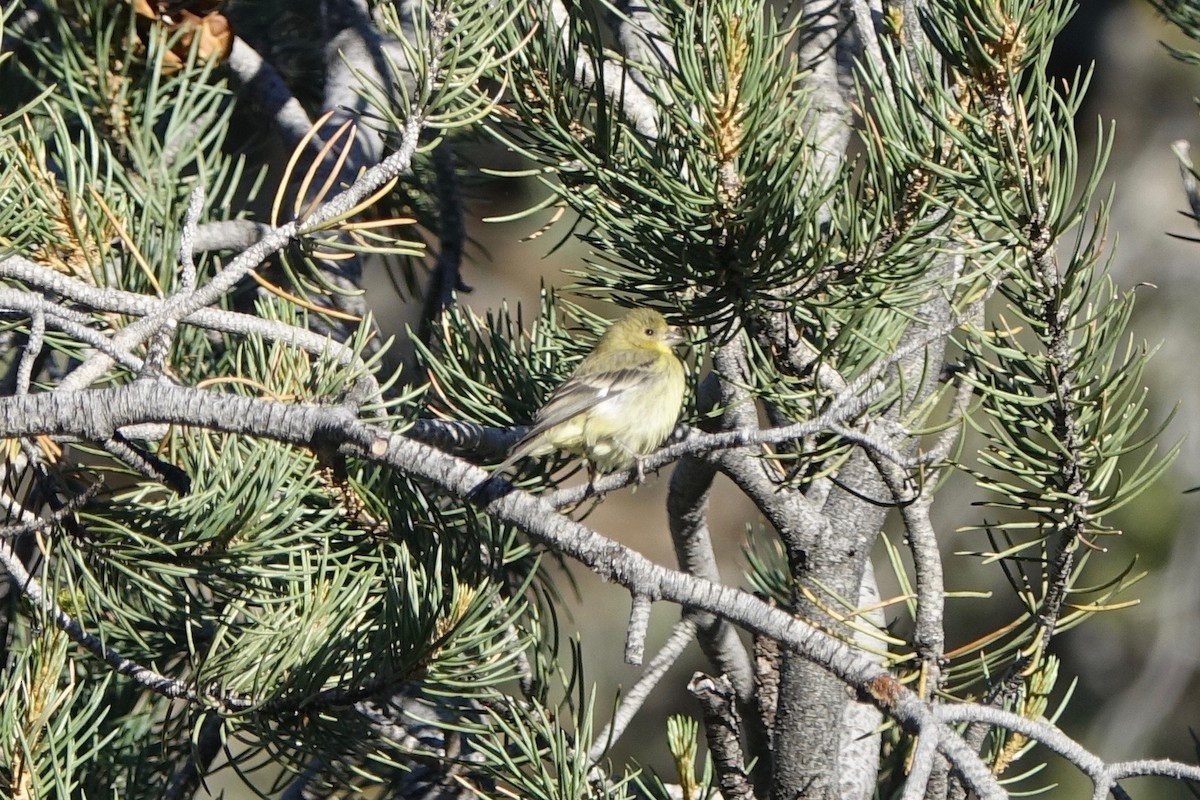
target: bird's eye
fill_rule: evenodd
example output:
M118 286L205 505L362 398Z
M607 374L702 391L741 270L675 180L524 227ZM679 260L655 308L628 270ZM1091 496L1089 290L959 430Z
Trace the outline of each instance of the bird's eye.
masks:
M646 328L643 333L649 337L653 337L656 333L655 329L651 328Z

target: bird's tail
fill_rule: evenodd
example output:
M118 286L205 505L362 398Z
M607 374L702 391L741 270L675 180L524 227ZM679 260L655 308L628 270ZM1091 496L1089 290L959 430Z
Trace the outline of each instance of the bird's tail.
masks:
M507 470L515 465L520 460L530 455L536 446L533 435L528 435L516 443L510 451L508 457L496 467L492 468L488 477L483 480L472 489L468 497L477 500L482 499L489 486L502 485L502 481L497 481Z
M538 431L525 436L512 447L507 458L502 462L490 471L493 476L499 475L515 465L518 461L531 455L538 443L536 441Z

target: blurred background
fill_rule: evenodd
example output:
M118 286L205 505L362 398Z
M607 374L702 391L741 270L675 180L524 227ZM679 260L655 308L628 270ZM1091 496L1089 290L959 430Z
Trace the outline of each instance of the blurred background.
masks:
M1183 440L1180 455L1164 479L1108 522L1123 532L1102 542L1108 552L1092 554L1097 574L1114 575L1131 565L1148 575L1122 599L1139 599L1133 607L1101 614L1056 638L1051 650L1065 661L1051 708L1067 693L1073 675L1079 680L1059 724L1102 758L1166 757L1195 762L1198 748L1189 730L1200 728L1200 551L1196 519L1200 496L1183 490L1200 485L1200 437L1191 432L1200 420L1200 244L1170 237L1170 233L1200 237L1200 228L1179 213L1187 207L1171 145L1176 139L1200 140L1200 123L1194 98L1200 91L1200 69L1175 61L1159 42L1188 47L1188 41L1156 15L1148 3L1119 0L1085 0L1055 51L1050 70L1061 77L1092 69L1090 97L1076 121L1084 165L1095 156L1098 132L1112 133L1113 149L1103 184L1114 189L1108 240L1112 250L1111 274L1121 288L1138 294L1131 341L1160 347L1147 375L1156 421L1165 426L1161 447ZM546 216L511 223L475 225L463 277L475 290L459 300L480 313L508 302L536 309L540 287L570 284L562 270L581 266L584 250L570 241L555 249L569 226L560 223L538 236ZM959 527L979 522L978 492L964 479L939 496L936 519L943 540L948 590L990 586L996 600L953 600L948 608L948 647L965 643L987 627L1011 619L1016 606L998 568L953 553L981 548L978 534L958 533ZM597 722L607 721L616 692L634 683L641 671L621 661L629 596L578 570L571 615L562 618L564 632L579 631L588 679L598 682ZM666 471L635 491L608 497L587 520L595 529L634 547L658 563L674 565L665 517ZM695 647L674 668L613 755L668 770L664 720L669 713L697 713L683 687L694 671L708 668ZM712 527L727 582L742 584L748 528L761 524L751 504L725 484L713 505ZM471 187L469 220L501 216L525 208L541 196L536 184L498 179ZM1058 785L1046 797L1087 797L1091 784L1057 762L1037 783ZM656 606L646 656L652 657L679 616L677 608ZM1157 782L1126 787L1138 797L1190 797L1186 787ZM376 309L389 333L403 334L405 311ZM478 157L493 166L507 158L496 150ZM885 598L889 595L885 562L878 567ZM380 292L389 291L385 277L378 276Z

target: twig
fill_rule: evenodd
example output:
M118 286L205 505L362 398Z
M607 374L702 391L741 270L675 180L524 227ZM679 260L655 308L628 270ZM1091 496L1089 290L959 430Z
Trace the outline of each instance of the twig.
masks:
M916 616L913 637L914 648L921 662L923 673L918 693L926 700L937 692L941 683L941 668L944 655L945 637L944 623L945 591L941 553L930 515L933 499L933 493L924 488L909 502L901 502L909 490L909 478L898 466L877 458L875 463L885 483L895 499L905 527L905 540L913 557L916 598Z
M937 747L938 739L935 734L919 735L916 741L916 749L913 755L911 767L908 774L901 800L925 800L926 792L937 755Z
M22 506L18 506L14 500L6 496L4 503L5 513L12 513L13 508L19 509L20 522L0 526L0 539L12 539L29 533L49 529L64 522L72 514L96 496L104 485L102 481L95 480L82 492L71 497L59 507L54 509L47 516L39 516L30 512Z
M884 426L893 428L890 437L878 436L877 429L882 423L864 425L862 429L856 429L840 423L833 423L829 429L845 440L859 445L876 455L884 458L900 467L911 467L928 460L925 456L913 456L902 452L887 439L902 440L908 434L896 425Z
M681 571L718 582L720 577L707 520L708 500L715 468L699 459L687 457L679 463L672 475L668 492L667 508L672 540ZM716 670L730 678L745 709L757 714L752 667L749 656L735 630L724 620L709 613L696 617L700 632L701 646Z
M1095 790L1093 797L1105 798L1116 781L1132 777L1159 776L1200 782L1200 767L1167 760L1139 760L1107 764L1072 739L1054 724L1044 719L1032 719L991 706L979 704L939 705L932 712L940 722L983 722L1018 733L1038 742L1080 769L1092 780Z
M831 424L852 418L863 412L882 391L882 387L871 386L860 397L845 400L833 405L821 414L807 421L777 428L754 430L740 429L711 434L689 433L682 440L661 449L643 460L645 471L653 471L685 455L694 455L722 450L732 450L754 445L784 442L828 430ZM593 490L600 493L611 492L635 482L632 473L616 473L596 479ZM586 486L557 491L549 497L556 507L576 504L586 496Z
M130 441L118 431L101 443L105 451L130 467L140 474L162 483L181 495L190 493L191 481L187 473L175 465L165 462L150 452Z
M179 286L175 293L185 295L194 291L197 284L197 271L194 258L194 241L205 200L204 184L198 184L191 193L177 252L180 268ZM167 359L179 328L178 320L167 318L159 330L154 333L147 348L147 354L142 368L138 373L138 380L156 380L165 374Z
M937 737L939 750L957 771L962 780L964 786L973 791L980 800L1008 800L1008 794L1001 786L986 764L981 761L975 750L971 748L947 725L927 725L919 735Z
M363 378L374 386L370 393L372 399L379 395L377 383L358 356L346 345L306 329L253 315L213 308L199 308L183 317L182 322L239 336L260 336L271 341L283 342L313 355L332 358L342 365L356 365ZM105 287L96 287L39 265L19 255L0 260L0 277L11 278L96 310L146 317L160 309L167 300ZM13 289L0 289L0 308L12 308L24 310L43 309L60 329L96 349L107 352L136 372L141 369L142 361L132 354L116 351L111 341L98 332L86 327L91 318L44 298L38 293Z
M845 391L847 382L837 369L821 358L821 353L805 340L786 313L767 313L757 321L756 337L763 348L779 356L796 377L812 371L819 388L834 395Z
M708 523L709 501L716 470L714 465L696 457L684 457L671 475L667 501L668 520L677 561L682 571L719 583L721 578ZM706 656L718 672L729 679L735 691L751 758L756 762L754 778L761 791L769 781L769 733L755 687L753 666L748 653L732 624L718 616L704 613L697 617L699 628L698 640ZM744 390L742 376L725 374L732 371L741 372L744 368L744 343L739 337L719 349L714 364L722 373L714 372L704 379L705 386L699 393L703 398L711 390L718 395L716 401L724 410L716 424L724 428L757 427L753 401ZM741 461L751 469L764 467L761 460L751 456Z
M197 273L194 259L196 235L205 200L205 192L203 184L198 184L191 193L183 227L181 233L178 255L180 266L180 291L187 292L193 291L197 284Z
M51 597L46 594L38 581L29 573L16 555L9 541L0 539L0 563L7 571L15 584L34 606L48 615L57 627L64 631L71 639L111 666L118 673L129 677L150 690L168 697L194 701L199 698L194 689L181 681L171 679L126 658L116 651L104 645L100 638L84 631L78 621L63 611Z
M952 424L936 438L933 444L926 452L922 460L927 466L927 482L931 484L936 483L943 468L943 464L949 457L954 445L962 435L961 424ZM969 381L961 380L955 394L951 410L947 415L947 419L961 421L965 419L970 402L974 394L974 388Z
M160 380L166 373L166 363L175 334L179 326L175 321L170 319L165 321L161 329L153 335L146 349L146 357L137 373L137 380Z
M0 315L9 310L27 313L32 317L41 316L45 325L62 331L108 356L135 372L141 369L143 361L126 349L118 348L112 339L87 326L91 321L86 315L76 312L37 294L14 289L0 288Z
M17 373L16 394L25 394L29 391L34 370L34 364L39 357L43 348L46 325L46 314L40 309L36 309L31 312L30 332L21 356Z
M412 438L447 452L471 457L476 460L503 459L529 428L525 426L512 428L486 426L466 421L421 419L415 421L405 434Z
M633 593L630 614L626 633L624 659L626 663L635 666L640 666L644 657L645 640L647 632L652 605L652 599L642 594Z
M202 224L197 227L193 241L193 253L224 250L242 250L255 244L272 229L269 224L247 220L226 220Z

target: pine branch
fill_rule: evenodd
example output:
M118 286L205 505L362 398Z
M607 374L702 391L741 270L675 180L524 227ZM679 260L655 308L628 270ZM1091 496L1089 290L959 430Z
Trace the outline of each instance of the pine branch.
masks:
M1052 725L976 704L929 705L861 652L789 613L770 606L750 594L655 565L642 556L561 515L543 501L517 490L487 503L487 514L519 527L549 547L582 563L602 579L615 581L636 593L717 614L753 632L772 637L838 678L914 735L936 735L939 749L980 797L1003 797L988 769L946 723L975 720L998 724L1047 745L1090 776L1103 796L1113 782L1133 774L1150 774L1200 780L1200 769L1172 762L1136 762L1105 766ZM124 425L147 421L161 421L264 437L301 446L327 441L353 457L368 459L430 482L456 497L468 496L486 475L479 468L383 429L362 423L341 408L304 405L291 405L226 395L218 397L193 389L138 385L69 393L50 393L0 399L0 435L69 434L97 439ZM141 676L157 685L161 679L102 649L99 654L117 669ZM58 612L56 622L72 630L78 625Z
M152 691L168 697L195 701L198 697L197 693L183 682L169 678L129 659L104 644L97 636L87 633L78 621L62 610L54 600L45 593L39 581L26 570L8 541L0 540L0 563L25 597L73 640L88 650L97 658L107 663L117 673L131 678Z
M114 344L114 336L106 336L88 327L92 321L89 316L73 309L69 305L81 305L97 312L108 312L143 317L162 313L166 300L107 287L98 287L55 271L20 256L11 256L0 260L0 275L41 291L0 290L0 306L47 314L48 319L61 321L64 331L102 352L109 352L135 372L141 371L142 360L131 354L121 354ZM353 348L304 328L257 316L214 308L198 308L178 318L181 322L237 336L259 336L266 340L285 343L315 356L331 358L343 365L355 367L367 384L365 391L368 397L377 398L381 394L376 379ZM68 302L59 303L40 296L42 291L57 296Z

